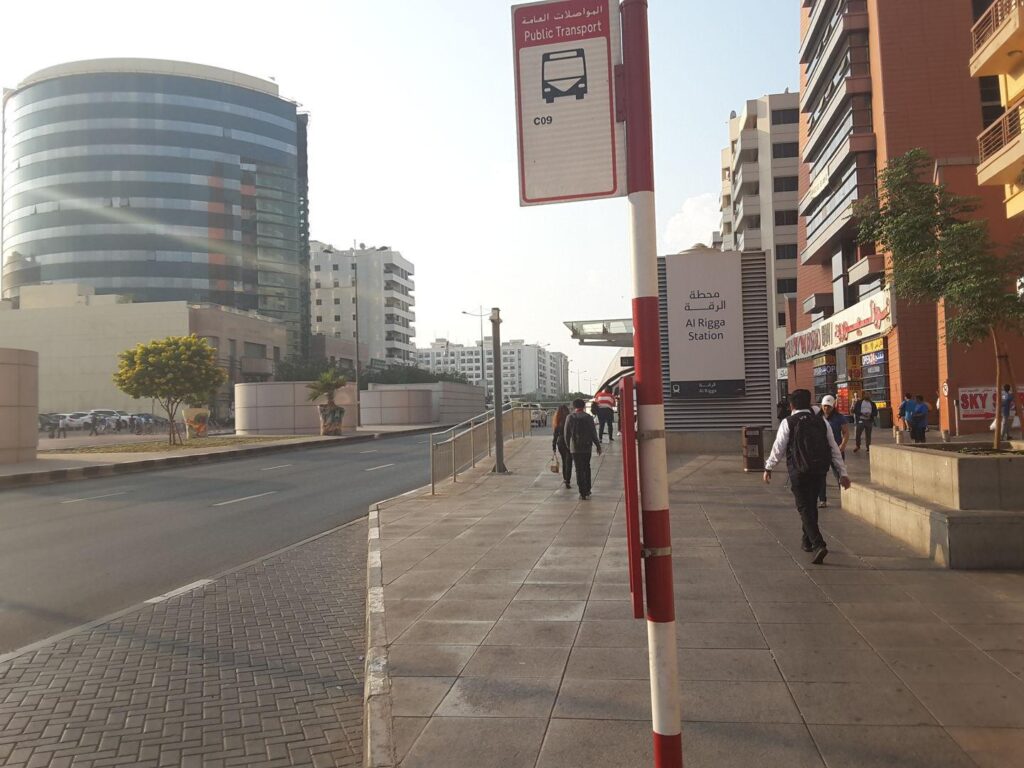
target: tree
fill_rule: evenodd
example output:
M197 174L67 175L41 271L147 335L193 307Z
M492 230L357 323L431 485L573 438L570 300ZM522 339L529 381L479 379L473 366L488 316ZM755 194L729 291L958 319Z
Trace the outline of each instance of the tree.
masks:
M879 176L879 194L859 201L853 213L860 219L859 240L862 244L875 244L878 251L891 254L891 268L885 276L895 295L913 302L943 302L946 312L945 332L947 339L969 346L989 338L993 342L997 394L1000 388L1004 362L1014 391L1013 370L1001 338L1004 334L1024 332L1024 298L1015 288L1024 268L1019 247L1000 255L990 237L986 221L970 217L977 209L977 200L956 194L930 180L934 162L923 149L915 149L891 160ZM994 449L1000 448L1001 412L997 401Z
M468 383L468 379L464 374L457 372L445 372L433 373L416 366L408 365L394 365L381 369L364 369L360 376L360 389L366 389L369 383L389 384L434 383L445 381L459 383Z
M181 441L175 422L177 409L183 402L195 405L203 404L227 379L227 373L216 365L216 352L204 339L192 336L173 336L139 345L120 354L118 368L113 377L114 383L124 392L134 398L148 398L156 400L166 412L169 422L169 445Z
M336 436L341 435L344 409L336 404L334 398L336 391L347 383L346 377L331 371L324 371L317 379L306 386L309 391L309 401L314 402L322 397L326 398L326 403L317 405L320 417L320 435L325 436L332 435Z

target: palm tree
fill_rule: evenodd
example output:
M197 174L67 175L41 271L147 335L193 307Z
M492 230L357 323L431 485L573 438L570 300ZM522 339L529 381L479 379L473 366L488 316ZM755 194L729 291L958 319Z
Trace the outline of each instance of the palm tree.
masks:
M326 398L326 403L317 405L320 418L320 435L325 436L337 436L341 434L344 409L336 404L334 398L336 391L347 383L347 378L333 371L325 371L314 381L306 385L310 392L309 399L313 403L322 397Z

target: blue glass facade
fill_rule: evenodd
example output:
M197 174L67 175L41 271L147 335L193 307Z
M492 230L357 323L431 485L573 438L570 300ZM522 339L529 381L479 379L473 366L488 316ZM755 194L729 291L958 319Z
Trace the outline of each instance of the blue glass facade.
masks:
M22 286L50 282L76 282L94 287L97 293L128 293L137 301L181 300L214 303L258 312L287 322L290 354L305 351L308 340L308 209L306 171L306 115L297 114L296 105L276 95L276 85L238 76L238 82L225 81L223 70L162 62L129 61L120 67L115 59L109 71L79 72L75 65L54 68L31 78L4 98L2 239L3 298L16 298Z

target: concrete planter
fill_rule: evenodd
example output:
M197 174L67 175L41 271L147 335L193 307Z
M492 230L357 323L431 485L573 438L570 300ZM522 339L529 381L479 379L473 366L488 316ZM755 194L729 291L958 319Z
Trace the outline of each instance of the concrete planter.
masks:
M854 485L841 496L843 509L902 541L916 551L946 566L959 569L1024 568L1024 456L975 456L957 453L965 444L926 446L873 446L871 453L871 483Z
M0 464L10 464L35 460L38 443L38 353L34 351L0 348Z

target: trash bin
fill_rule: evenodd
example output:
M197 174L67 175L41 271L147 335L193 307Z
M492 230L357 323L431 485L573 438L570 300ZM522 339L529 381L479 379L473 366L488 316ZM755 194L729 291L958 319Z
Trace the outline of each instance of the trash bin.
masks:
M763 439L764 427L756 426L744 426L742 430L743 467L745 472L764 470L764 443Z

